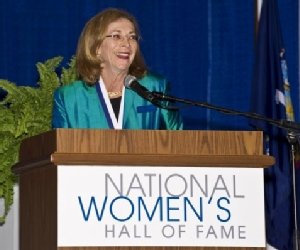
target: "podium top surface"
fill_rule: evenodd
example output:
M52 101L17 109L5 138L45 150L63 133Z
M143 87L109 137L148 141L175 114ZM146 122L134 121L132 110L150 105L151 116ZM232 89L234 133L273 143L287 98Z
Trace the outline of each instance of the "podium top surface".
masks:
M191 130L172 131L168 130L110 130L88 129L56 129L24 140L21 145L19 159L20 163L36 161L43 159L49 158L54 155L71 155L72 157L78 155L99 155L103 156L108 155L131 156L129 155L182 157L198 157L205 156L211 158L222 156L247 157L258 156L263 156L263 136L262 132L256 131L213 131ZM267 164L273 164L270 160Z
M262 132L250 131L213 131L191 130L172 131L168 130L109 130L87 129L56 129L27 139L22 142L20 152L20 160L29 160L33 158L38 158L49 155L53 153L111 153L152 154L211 155L263 155Z

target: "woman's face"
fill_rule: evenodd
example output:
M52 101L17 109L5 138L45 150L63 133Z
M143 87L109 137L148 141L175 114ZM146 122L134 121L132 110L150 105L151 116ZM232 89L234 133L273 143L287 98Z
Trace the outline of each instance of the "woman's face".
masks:
M138 38L135 32L134 26L128 19L122 18L118 20L109 24L106 31L104 40L96 52L100 58L102 62L102 71L105 71L115 73L120 73L122 72L127 73L132 62L133 62L138 46Z

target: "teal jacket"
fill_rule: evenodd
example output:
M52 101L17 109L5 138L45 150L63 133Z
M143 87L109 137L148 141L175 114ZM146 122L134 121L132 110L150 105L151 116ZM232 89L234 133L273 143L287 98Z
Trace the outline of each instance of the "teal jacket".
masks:
M54 92L54 100L52 122L52 128L77 128L110 129L103 109L96 91L96 87L87 85L84 81L76 81L70 84L60 87ZM130 89L125 89L123 129L162 129L175 130L182 129L183 125L181 117L178 111L174 111L158 108L140 96ZM151 74L149 74L138 81L150 91L155 91L167 93L167 83L165 79L161 77Z

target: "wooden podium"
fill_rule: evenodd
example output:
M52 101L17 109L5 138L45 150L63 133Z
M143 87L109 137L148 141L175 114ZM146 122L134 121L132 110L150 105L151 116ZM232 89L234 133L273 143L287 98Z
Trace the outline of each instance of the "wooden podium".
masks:
M63 250L102 250L114 247L118 249L180 249L266 249L262 247L256 247L204 246L119 246L58 246L58 227L59 223L58 208L58 170L63 167L73 166L108 166L112 168L116 166L124 166L139 169L144 166L155 168L155 166L165 166L164 169L174 167L188 167L220 168L263 169L274 164L274 157L263 155L262 132L244 131L169 131L147 130L90 130L68 129L57 129L27 139L22 142L20 150L19 163L13 167L13 171L19 176L20 196L20 250L52 250L56 249Z

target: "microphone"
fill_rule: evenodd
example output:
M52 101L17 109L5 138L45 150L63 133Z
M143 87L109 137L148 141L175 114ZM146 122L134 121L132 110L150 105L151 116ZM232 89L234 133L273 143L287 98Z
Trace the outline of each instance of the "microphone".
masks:
M148 89L140 84L135 77L131 75L128 75L125 77L124 84L125 87L134 91L140 96L145 99L152 103L154 105L160 108L170 110L178 110L178 108L176 107L170 106L163 103L160 101L164 101L168 99L164 98L162 98L163 94L158 92L152 92L148 90Z
M126 87L134 91L140 96L149 101L150 101L152 104L155 98L155 97L151 91L150 91L139 83L136 79L137 78L131 75L127 75L125 78L124 83L125 87Z

